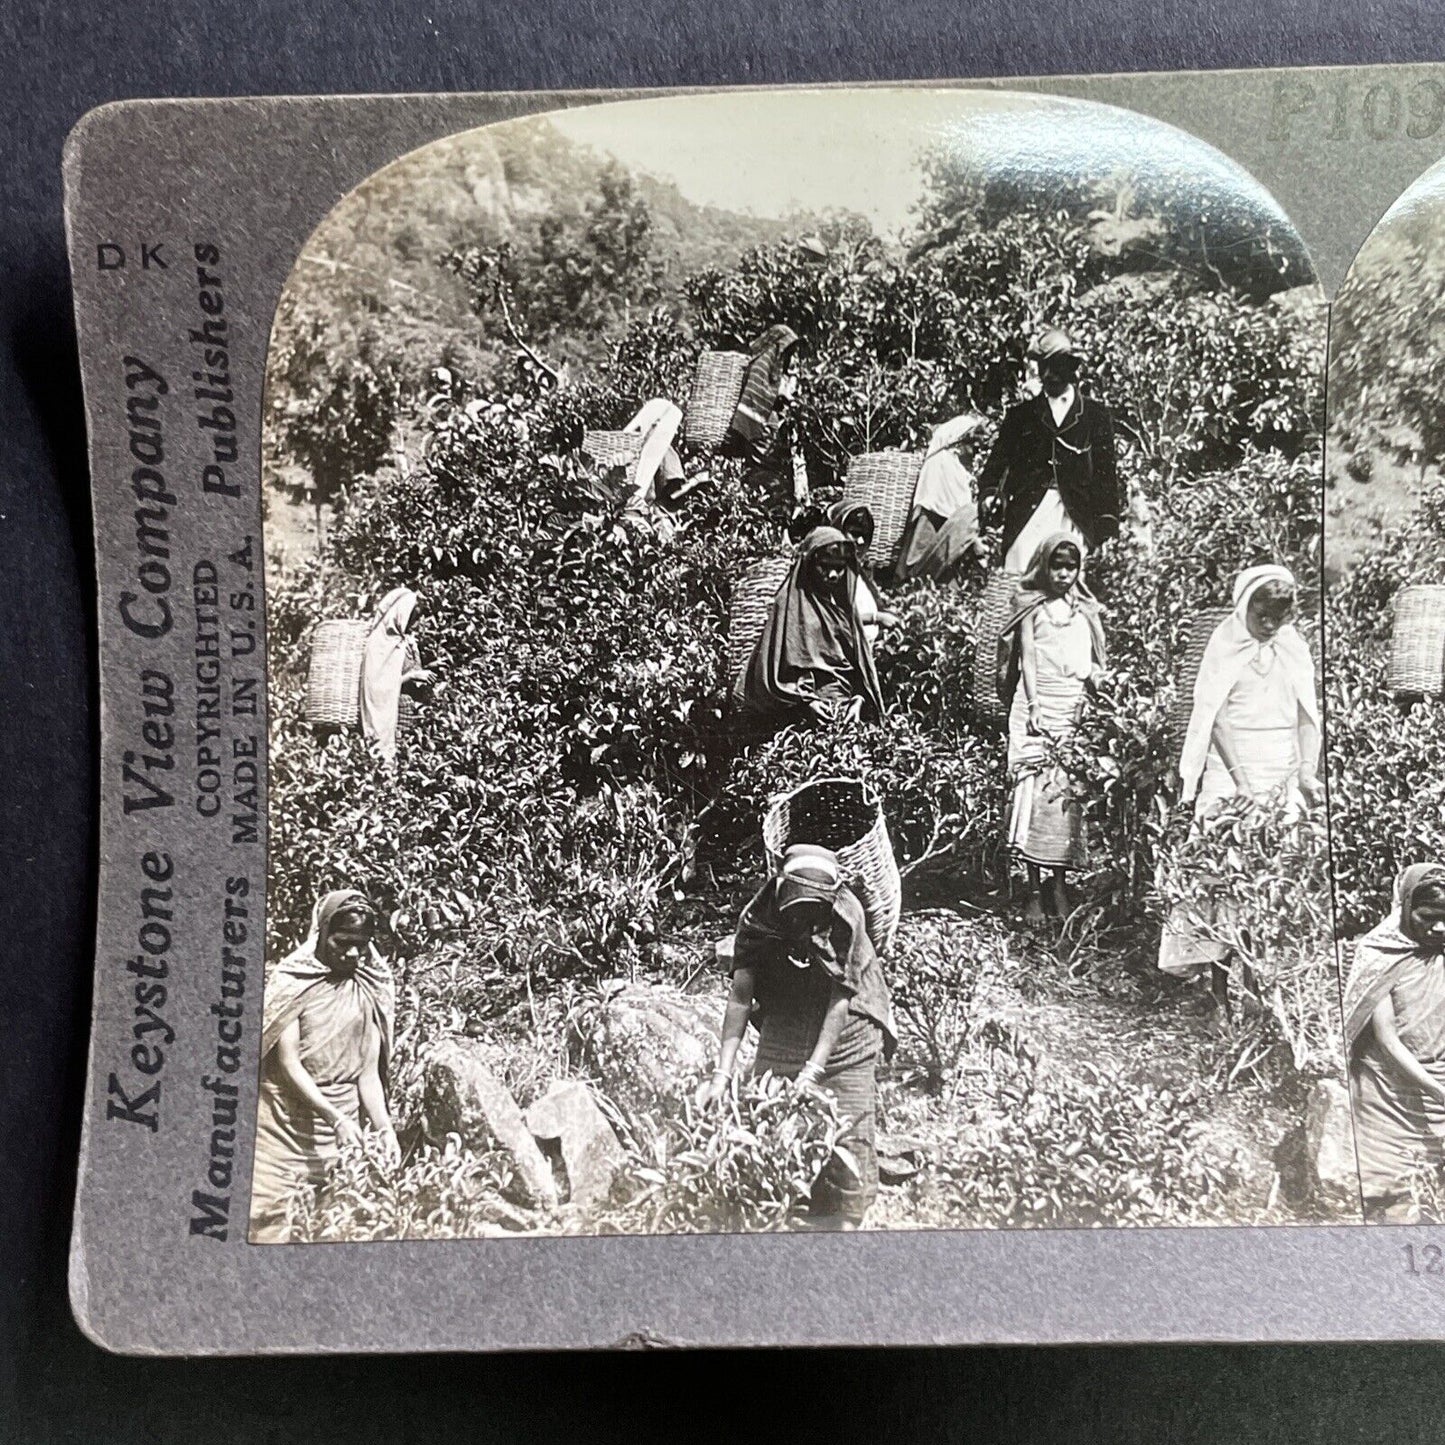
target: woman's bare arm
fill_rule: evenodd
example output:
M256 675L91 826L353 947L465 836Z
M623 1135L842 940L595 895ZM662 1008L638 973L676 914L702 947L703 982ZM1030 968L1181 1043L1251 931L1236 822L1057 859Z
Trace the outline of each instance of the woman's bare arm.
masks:
M1317 760L1320 754L1321 740L1319 729L1302 704L1298 711L1298 744L1301 761L1300 776L1301 787L1311 803L1319 801L1323 793L1318 774Z
M1435 1080L1403 1043L1398 1034L1395 1012L1390 994L1386 993L1372 1014L1372 1024L1377 1041L1399 1073L1429 1096L1445 1103L1445 1085Z
M1020 663L1020 680L1029 714L1030 727L1036 727L1035 710L1037 706L1037 664L1034 627L1035 614L1031 614L1021 622L1019 631Z
M1225 719L1222 711L1216 719L1212 734L1212 743L1234 782L1238 792L1250 797L1253 791L1239 757L1237 742L1233 729Z
M718 1063L710 1079L704 1082L697 1091L696 1100L700 1106L708 1106L721 1100L726 1091L735 1066L736 1056L751 1016L755 985L755 972L751 966L742 966L734 970L728 1001L725 1008Z
M720 1073L730 1075L750 1017L754 998L755 976L753 967L745 966L735 970L723 1022L718 1067Z
M275 1052L282 1077L290 1087L311 1109L342 1131L352 1124L341 1111L325 1097L316 1081L306 1069L299 1056L300 1024L298 1018L285 1027L278 1040Z
M848 1016L849 995L834 981L831 992L829 1003L814 1047L804 1067L816 1076L823 1074L846 1024Z
M381 1035L377 1029L372 1036L364 1068L358 1082L358 1090L362 1107L372 1127L384 1135L393 1136L394 1131L380 1075L380 1057Z

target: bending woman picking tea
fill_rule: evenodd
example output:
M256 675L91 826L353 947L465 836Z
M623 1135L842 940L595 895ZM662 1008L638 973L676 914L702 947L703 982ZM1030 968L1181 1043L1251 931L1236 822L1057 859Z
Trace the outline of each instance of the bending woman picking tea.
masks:
M251 1211L251 1238L259 1243L284 1239L288 1201L300 1185L320 1182L344 1142L360 1137L362 1116L394 1153L396 1138L387 1105L384 1081L392 1045L396 995L390 970L374 946L376 907L358 891L341 890L328 893L317 903L308 939L280 963L266 984L261 1076Z
M1087 685L1108 660L1099 607L1083 583L1081 546L1062 532L1040 543L1020 584L1013 611L1000 636L1000 695L1009 706L1008 768L1013 790L1008 823L1008 846L1027 866L1031 891L1027 909L1030 921L1042 921L1047 907L1060 920L1071 912L1065 875L1087 865L1082 814L1071 802L1068 778L1062 767L1049 761L1050 744L1066 743L1075 734ZM1043 873L1049 876L1047 900L1043 897Z
M1317 774L1322 734L1313 660L1307 644L1293 624L1298 584L1286 567L1269 564L1245 570L1234 582L1232 613L1216 628L1206 648L1194 689L1192 709L1180 761L1183 802L1193 802L1195 828L1203 828L1225 803L1237 797L1263 798L1280 792L1287 809L1320 801L1323 792ZM1219 900L1203 911L1176 907L1165 922L1158 967L1172 976L1193 981L1209 971L1215 1003L1227 1010L1228 966L1233 950L1213 936L1233 905Z
M767 881L743 911L734 940L732 987L724 1017L718 1067L698 1096L705 1105L721 1098L733 1073L739 1046L756 1008L761 1033L752 1074L770 1073L827 1093L848 1123L839 1141L841 1151L831 1158L811 1191L810 1214L817 1224L847 1229L858 1227L877 1192L876 1119L876 1070L879 1057L890 1058L896 1043L889 992L866 928L864 910L856 895L842 882L836 854L820 847L800 843L786 850L779 875Z
M1413 1185L1418 1176L1445 1163L1445 864L1423 864L1406 869L1397 883L1395 910L1358 944L1346 986L1344 1006L1358 1160L1367 1221L1414 1224L1420 1220Z
M410 627L423 606L416 591L401 586L385 594L365 641L359 688L359 711L363 735L372 743L387 769L396 767L400 698L404 689L429 686L435 679L434 673L420 665Z
M856 603L858 568L854 541L831 526L812 529L801 544L788 576L773 601L744 677L742 693L744 710L757 718L780 726L810 715L827 718L841 711L854 715L881 716L884 709L872 652Z

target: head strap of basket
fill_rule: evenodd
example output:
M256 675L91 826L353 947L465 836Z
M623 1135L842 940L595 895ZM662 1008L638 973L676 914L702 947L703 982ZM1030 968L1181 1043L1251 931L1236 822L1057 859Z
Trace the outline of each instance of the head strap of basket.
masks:
M733 697L737 697L754 650L762 634L771 603L787 579L792 563L792 555L778 555L753 564L735 583L730 604L727 650L728 677Z
M808 843L833 855L842 881L856 894L863 908L870 938L880 953L891 945L901 910L901 879L878 797L869 784L858 778L825 778L809 782L771 801L763 821L763 839L770 872L779 873L791 848Z
M742 352L705 350L699 356L686 411L684 437L689 449L696 451L713 451L724 441L741 397L749 357Z
M1424 697L1445 698L1445 584L1415 585L1405 586L1397 593L1386 683L1391 693L1400 698Z
M851 459L845 479L841 501L845 507L867 505L872 513L876 529L866 558L872 566L886 570L896 561L911 510L923 459L922 454L893 449L869 453Z
M975 715L994 724L1003 721L1006 710L999 692L998 648L1003 631L1013 610L1015 596L1021 579L1019 574L1001 569L989 574L980 603L975 633L975 646L971 684L971 701Z

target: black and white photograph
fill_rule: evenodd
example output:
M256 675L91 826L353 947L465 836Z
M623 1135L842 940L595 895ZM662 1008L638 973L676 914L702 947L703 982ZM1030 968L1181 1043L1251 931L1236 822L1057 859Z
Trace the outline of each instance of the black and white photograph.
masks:
M1337 299L1331 326L1327 533L1330 753L1334 878L1346 979L1345 1022L1366 1222L1438 1223L1445 1219L1445 776L1445 482L1445 395L1439 383L1445 363L1445 270L1439 247L1445 232L1445 173L1436 168L1405 192L1360 249Z
M1363 357L1344 488L1414 486L1422 495L1344 561L1324 535L1327 306L1301 238L1272 197L1232 160L1163 122L1090 102L998 91L842 90L680 96L587 105L458 133L400 158L344 196L298 254L273 321L262 431L269 737L264 1025L248 1235L257 1244L581 1235L1352 1223L1362 1218L1332 905L1324 740L1344 697L1439 753L1438 704L1401 711L1375 676L1387 646L1386 592L1445 581L1437 448L1394 313L1352 273L1351 341ZM1336 876L1347 931L1373 924L1405 866L1441 859L1439 790L1377 809L1374 764L1341 764L1336 730L1330 785L1367 824ZM1445 873L1404 874L1402 938L1375 939L1397 973L1445 930ZM1393 1034L1369 985L1379 1055L1430 1101L1445 1093L1398 1000ZM1350 669L1326 681L1320 627L1325 577ZM1440 327L1411 301L1423 357ZM1392 1074L1379 1107L1406 1109Z

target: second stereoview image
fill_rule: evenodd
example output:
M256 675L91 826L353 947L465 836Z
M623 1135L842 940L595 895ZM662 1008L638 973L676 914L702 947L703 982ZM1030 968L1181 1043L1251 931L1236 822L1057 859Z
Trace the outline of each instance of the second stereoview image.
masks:
M1337 299L1332 324L1327 528L1330 762L1333 849L1342 961L1346 978L1345 1025L1365 1210L1370 1222L1411 1223L1445 1221L1445 902L1445 634L1445 333L1445 176L1437 168L1405 193L1360 250Z
M260 1243L608 1233L1352 1222L1361 1219L1331 912L1319 662L1326 306L1296 231L1247 173L1189 136L1132 113L1032 95L846 91L681 97L593 106L459 134L401 158L339 202L299 255L276 316L267 379L265 447L270 691L268 962L250 1237ZM1396 831L1344 904L1349 926L1371 919L1403 843ZM1379 630L1348 592L1337 605L1371 648Z

